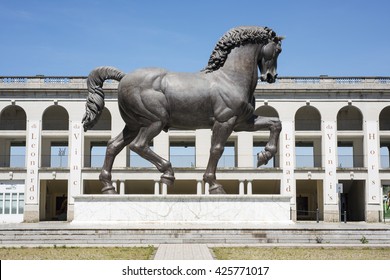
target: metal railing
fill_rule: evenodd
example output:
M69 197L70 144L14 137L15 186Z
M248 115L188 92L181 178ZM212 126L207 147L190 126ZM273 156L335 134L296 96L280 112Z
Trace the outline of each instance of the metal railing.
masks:
M390 77L384 76L373 77L367 76L354 77L352 76L343 76L335 77L323 75L319 76L311 76L291 77L287 76L285 77L279 76L275 83L279 83L312 84L331 83L338 84L362 84L367 83L390 84ZM86 83L86 76L50 76L39 75L35 76L0 76L0 84L27 84L31 83L50 84L75 84ZM117 84L117 81L110 80L105 83L113 84ZM266 84L265 82L261 82L259 78L258 83L261 84Z

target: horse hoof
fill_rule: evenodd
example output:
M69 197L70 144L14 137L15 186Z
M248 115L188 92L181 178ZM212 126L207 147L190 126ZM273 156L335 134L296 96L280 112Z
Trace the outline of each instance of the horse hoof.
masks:
M212 195L216 194L218 195L219 194L226 194L226 193L222 186L216 186L209 189L209 194L214 194Z
M261 165L266 165L268 163L268 159L264 153L262 152L261 152L257 154L258 159L257 166L258 167L263 166Z
M104 194L113 195L118 194L115 190L115 188L114 187L111 187L107 188L103 188L102 190L102 194Z
M173 175L169 175L163 174L161 177L161 183L163 183L167 185L168 186L172 186L175 180L175 177Z

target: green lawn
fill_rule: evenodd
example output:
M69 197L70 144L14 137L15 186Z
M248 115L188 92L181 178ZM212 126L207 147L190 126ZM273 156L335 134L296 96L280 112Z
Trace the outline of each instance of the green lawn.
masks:
M382 248L352 248L354 247L346 248L325 247L313 248L288 248L274 247L270 248L258 247L217 247L212 249L217 259L222 260L390 260L390 248L386 247Z
M34 248L0 248L0 259L3 260L146 260L151 259L155 252L155 248L151 246L147 247L92 247L52 247L48 248L44 247Z

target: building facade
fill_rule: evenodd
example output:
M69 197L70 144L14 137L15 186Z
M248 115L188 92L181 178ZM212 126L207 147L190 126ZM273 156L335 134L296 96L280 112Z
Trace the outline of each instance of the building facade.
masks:
M217 177L229 194L248 196L262 194L291 195L291 220L355 221L378 222L383 220L386 211L384 196L390 189L390 77L321 77L282 77L274 84L259 83L255 92L257 115L280 118L283 127L276 157L263 167L256 168L256 155L265 145L269 136L269 131L232 133L218 166ZM37 77L0 77L0 222L31 222L73 219L74 200L72 196L86 194L100 194L101 185L98 179L104 157L107 141L121 132L125 124L119 114L116 96L117 82L107 81L104 86L106 95L106 107L97 125L85 134L81 122L85 109L86 77ZM160 184L160 173L150 164L126 148L116 158L113 169L113 181L120 195L208 195L208 190L202 179L209 155L211 131L206 129L191 131L172 130L167 133L163 132L154 139L151 145L156 153L171 161L175 171L176 181L174 186L167 189Z

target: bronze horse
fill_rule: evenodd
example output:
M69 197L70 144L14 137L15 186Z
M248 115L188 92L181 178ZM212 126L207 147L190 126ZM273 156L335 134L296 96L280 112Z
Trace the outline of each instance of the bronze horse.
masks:
M265 27L244 26L231 29L220 39L212 53L206 68L197 73L173 73L161 68L143 68L127 74L112 67L100 67L93 70L87 78L88 95L85 114L82 121L85 131L93 127L99 119L104 107L104 94L102 87L105 80L112 79L119 81L118 90L118 102L121 115L126 125L120 134L108 142L104 163L99 179L103 183L102 194L117 194L110 178L114 159L125 146L129 145L130 149L155 165L162 174L161 181L169 186L173 184L175 179L171 163L158 155L147 144L163 130L167 132L169 128L188 130L212 128L212 135L209 161L203 177L204 182L209 183L209 194L225 194L223 187L216 181L216 172L217 164L224 150L225 144L232 131L255 131L265 129L270 129L270 137L265 149L258 154L258 166L265 164L275 155L281 127L279 119L254 115L254 91L258 82L258 67L260 71L260 79L269 83L275 82L278 55L281 51L281 38L269 28Z

